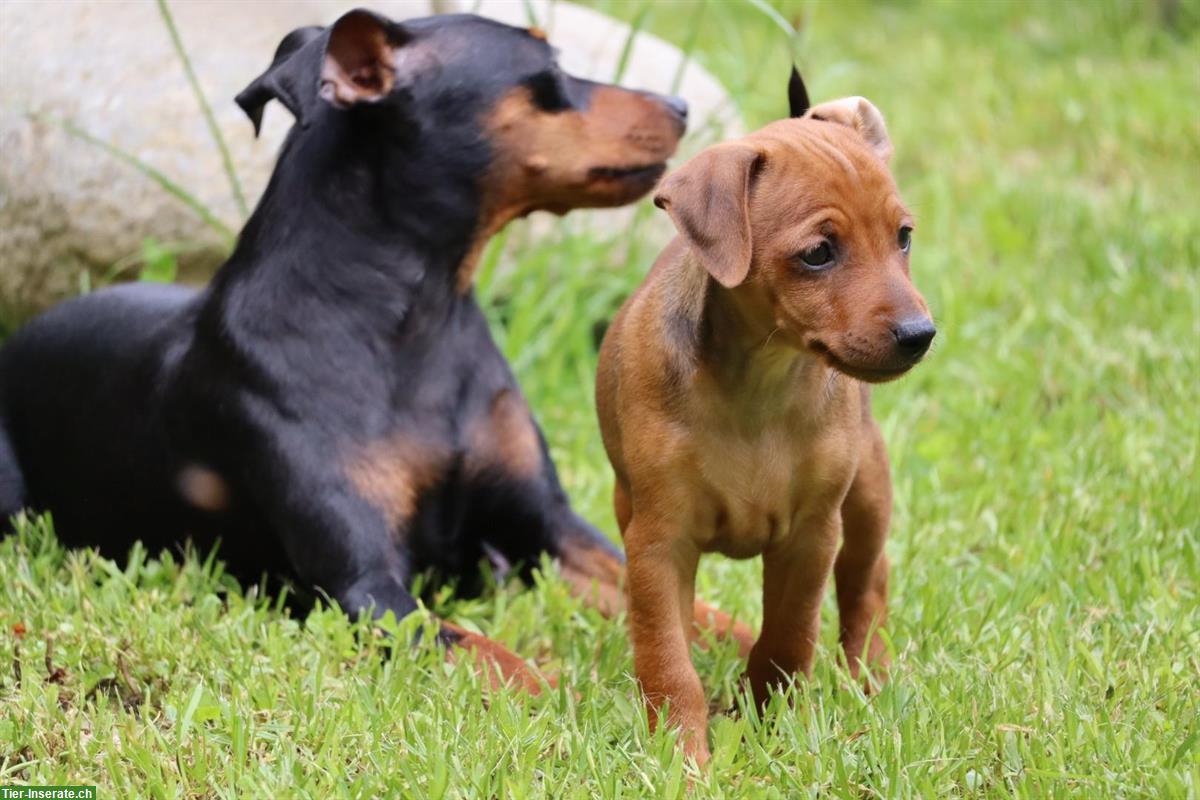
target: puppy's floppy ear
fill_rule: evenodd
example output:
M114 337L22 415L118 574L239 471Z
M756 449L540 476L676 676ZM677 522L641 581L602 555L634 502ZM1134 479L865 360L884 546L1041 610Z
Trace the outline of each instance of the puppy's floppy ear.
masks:
M847 126L859 132L874 151L884 162L888 161L893 153L893 149L882 114L868 99L858 96L853 96L821 104L809 110L805 116L809 118L828 121Z
M727 289L742 283L748 275L752 258L752 239L749 209L752 179L764 156L747 144L734 142L711 147L693 158L665 180L654 198L655 205L666 210L677 228L708 273Z
M286 106L303 128L311 122L318 96L342 109L360 102L375 102L386 96L395 84L394 48L401 46L409 37L401 26L369 11L356 9L344 15L328 29L313 27L300 28L287 35L278 47L271 66L236 97L236 101L254 123L256 136L260 130L264 105L272 99L277 99Z
M806 88L797 68L793 65L791 71L788 87L789 115L792 119L802 117L809 109L811 104Z

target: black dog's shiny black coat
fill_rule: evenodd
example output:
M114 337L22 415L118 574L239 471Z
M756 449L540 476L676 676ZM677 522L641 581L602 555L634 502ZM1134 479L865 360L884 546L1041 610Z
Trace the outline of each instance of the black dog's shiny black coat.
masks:
M412 571L429 567L470 580L490 546L511 562L535 563L540 553L560 554L566 547L598 548L612 558L621 557L605 538L571 511L541 439L542 469L531 479L496 469L470 476L460 467L469 450L465 432L501 392L520 392L471 292L456 291L457 271L479 221L478 178L491 157L478 115L504 91L538 76L552 57L549 47L524 31L474 18L450 17L404 23L414 37L435 36L448 27L477 44L474 75L453 75L453 85L417 85L373 105L344 111L303 98L272 180L227 262L204 291L142 283L109 289L62 304L29 324L0 349L0 518L26 507L51 511L60 539L120 557L139 538L153 551L191 539L204 549L220 540L220 554L235 574L254 580L263 572L287 575L326 592L348 610L409 612L416 606L407 588ZM454 454L440 481L421 495L415 516L398 532L347 478L341 458L348 449L408 433L437 442ZM219 508L206 510L184 500L178 480L191 467L219 477L229 489ZM305 28L281 45L281 54L322 34ZM267 98L240 97L259 113Z

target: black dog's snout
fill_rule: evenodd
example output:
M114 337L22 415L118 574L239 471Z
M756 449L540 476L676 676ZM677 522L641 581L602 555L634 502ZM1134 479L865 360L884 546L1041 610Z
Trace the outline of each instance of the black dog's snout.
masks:
M936 334L936 330L932 321L927 317L921 317L901 321L892 330L900 350L906 355L912 358L918 358L926 352Z
M672 112L678 116L681 121L686 122L688 117L688 106L687 101L680 97L676 96L665 96L660 99Z

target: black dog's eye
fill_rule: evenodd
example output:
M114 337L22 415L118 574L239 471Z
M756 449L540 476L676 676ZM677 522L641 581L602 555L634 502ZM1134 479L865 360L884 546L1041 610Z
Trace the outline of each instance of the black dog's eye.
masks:
M834 256L833 247L829 241L825 240L815 247L802 252L798 256L805 268L812 270L819 270L827 268L833 264Z
M525 81L526 86L530 89L535 105L542 110L552 112L563 111L571 106L566 96L560 74L553 70L546 70L532 76Z
M900 248L902 252L907 253L911 250L911 240L912 228L909 226L902 226L899 230L897 240Z

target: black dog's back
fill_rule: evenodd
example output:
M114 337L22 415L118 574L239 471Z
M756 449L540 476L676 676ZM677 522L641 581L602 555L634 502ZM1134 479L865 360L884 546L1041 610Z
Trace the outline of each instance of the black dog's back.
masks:
M73 544L87 530L87 542L121 555L128 543L126 531L139 531L154 541L155 521L168 518L172 509L165 508L166 453L156 421L162 389L172 367L171 352L186 348L195 291L180 287L151 284L134 284L101 291L60 305L40 317L13 336L0 353L0 517L6 518L24 506L55 509L64 539Z

